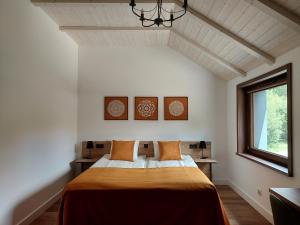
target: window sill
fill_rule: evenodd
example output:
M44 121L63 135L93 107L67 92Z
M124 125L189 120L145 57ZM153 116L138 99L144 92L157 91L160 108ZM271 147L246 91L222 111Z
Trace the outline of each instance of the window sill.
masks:
M255 162L266 167L271 168L271 169L279 172L287 176L291 176L288 171L288 168L277 164L263 159L257 157L249 154L243 153L241 153L237 152L236 155L237 155L250 160Z

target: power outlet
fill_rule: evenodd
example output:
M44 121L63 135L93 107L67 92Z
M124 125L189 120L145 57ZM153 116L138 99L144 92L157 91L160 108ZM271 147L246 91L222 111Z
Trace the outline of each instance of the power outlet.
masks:
M189 147L191 149L196 149L197 148L197 144L190 144Z
M99 149L103 149L104 148L104 144L96 144L96 148Z

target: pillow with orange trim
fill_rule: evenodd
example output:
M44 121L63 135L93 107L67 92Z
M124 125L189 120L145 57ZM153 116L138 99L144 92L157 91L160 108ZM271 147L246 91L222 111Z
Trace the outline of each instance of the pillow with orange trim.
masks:
M182 160L181 156L180 143L182 142L178 141L158 141L159 149L160 156L159 157L160 161L173 160Z
M112 140L111 156L111 160L117 160L130 161L134 161L134 149L135 141L120 141Z

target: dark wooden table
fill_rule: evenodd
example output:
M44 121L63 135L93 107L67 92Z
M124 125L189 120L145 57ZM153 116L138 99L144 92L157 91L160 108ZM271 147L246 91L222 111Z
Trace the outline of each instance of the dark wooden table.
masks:
M296 209L296 210L300 212L300 188L270 188L270 193L272 194L288 205Z

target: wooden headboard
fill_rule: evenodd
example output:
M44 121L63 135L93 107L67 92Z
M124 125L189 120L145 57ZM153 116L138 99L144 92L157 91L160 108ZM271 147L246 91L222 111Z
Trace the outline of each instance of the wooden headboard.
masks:
M101 158L104 154L108 154L110 153L111 145L111 141L94 141L94 147L92 151L92 158ZM199 148L199 141L182 141L181 144L181 148L182 154L187 154L192 156L193 157L198 157L201 155L201 151ZM154 156L154 152L153 141L140 141L139 144L139 150L138 154L141 155L145 155L148 157L152 157ZM211 158L211 142L206 142L207 147L204 151L204 156ZM88 156L88 150L86 147L87 142L83 140L82 145L82 157L85 157L84 158Z

